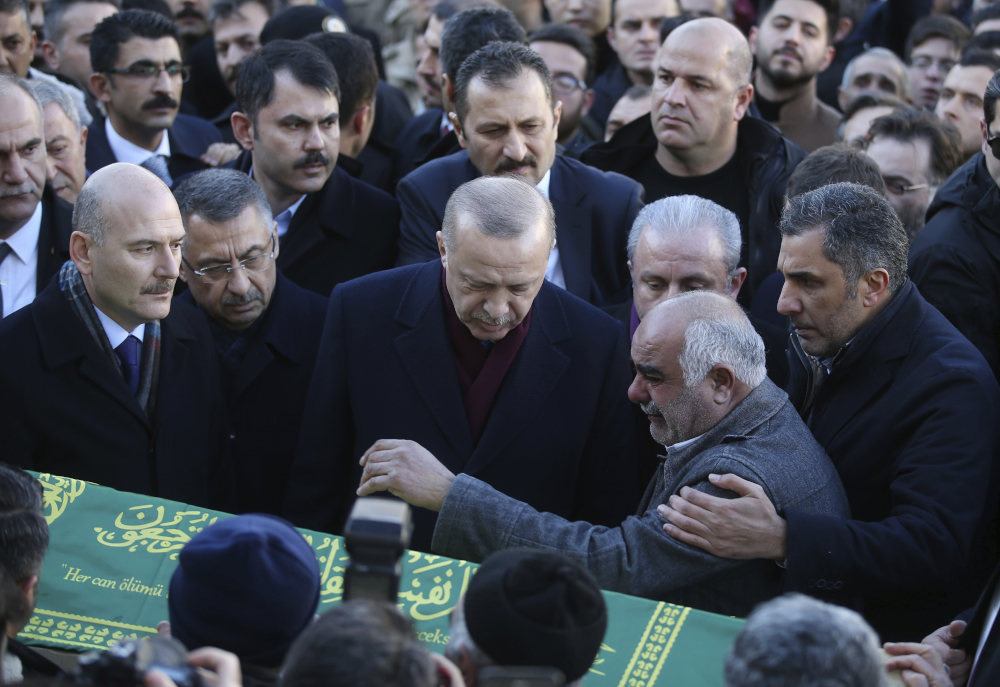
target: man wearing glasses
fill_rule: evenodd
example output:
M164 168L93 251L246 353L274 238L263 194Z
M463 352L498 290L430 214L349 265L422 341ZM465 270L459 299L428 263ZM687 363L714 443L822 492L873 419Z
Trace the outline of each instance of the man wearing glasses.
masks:
M926 211L937 190L962 162L958 131L927 110L913 106L899 107L888 114L875 118L868 131L866 152L878 166L886 186L886 197L901 220L911 242L924 227Z
M1 322L0 334L0 436L4 436L4 460L21 467L94 482L120 490L152 495L213 508L229 509L232 477L224 448L224 406L208 329L192 309L171 301L180 263L184 228L177 205L166 186L151 173L132 164L115 163L96 172L85 183L75 205L68 260L34 302Z
M280 273L275 263L279 248L273 215L263 190L247 175L236 170L214 169L190 175L174 190L186 231L179 275L189 288L179 299L197 303L208 324L216 349L230 423L228 434L231 455L239 462L236 478L239 512L278 512L292 460L326 312L326 299L291 282Z
M101 21L92 33L90 52L93 73L90 78L90 87L107 112L107 118L92 125L88 138L86 154L88 169L92 172L115 161L138 164L147 168L169 185L181 176L207 167L199 158L211 144L222 140L218 130L208 122L192 116L178 114L183 83L189 75L188 67L182 65L176 27L172 21L156 13L140 10L128 10L110 16Z
M554 97L562 104L561 116L559 120L557 142L562 153L577 158L584 149L603 139L603 132L594 121L586 117L594 100L594 91L588 86L594 79L596 52L594 43L583 30L571 25L547 24L532 34L529 40L529 47L541 56L552 74L552 85Z
M988 82L983 99L984 117L980 122L982 141L981 151L960 167L942 186L928 209L926 226L914 242L909 257L911 277L927 300L941 311L984 355L996 375L1000 377L1000 289L1000 234L997 230L997 218L1000 214L1000 120L997 116L997 102L1000 97L1000 72L996 72Z

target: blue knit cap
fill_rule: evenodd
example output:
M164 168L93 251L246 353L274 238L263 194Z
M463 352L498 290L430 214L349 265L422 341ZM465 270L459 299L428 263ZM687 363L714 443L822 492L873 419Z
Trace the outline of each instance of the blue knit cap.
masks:
M225 519L206 528L185 545L179 556L179 564L171 579L168 603L172 635L190 650L204 646L214 646L233 652L244 662L265 667L279 667L291 644L312 620L319 602L320 576L315 554L301 534L285 520L271 515L249 514Z

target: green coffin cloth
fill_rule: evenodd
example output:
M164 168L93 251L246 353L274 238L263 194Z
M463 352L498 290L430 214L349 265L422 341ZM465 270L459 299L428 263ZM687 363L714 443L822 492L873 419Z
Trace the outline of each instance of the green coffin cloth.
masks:
M43 571L36 611L18 638L28 643L72 650L103 649L117 640L154 634L157 622L167 619L167 590L181 547L203 528L230 515L151 497L122 492L81 481L40 473L51 540ZM722 686L722 666L726 652L744 621L677 606L605 591L610 623L600 652L584 684L633 687L655 685ZM465 590L477 564L408 550L404 555L398 605L414 622L419 639L431 650L441 654L448 640L449 612ZM302 529L303 536L315 551L323 578L318 614L341 601L347 554L341 537Z

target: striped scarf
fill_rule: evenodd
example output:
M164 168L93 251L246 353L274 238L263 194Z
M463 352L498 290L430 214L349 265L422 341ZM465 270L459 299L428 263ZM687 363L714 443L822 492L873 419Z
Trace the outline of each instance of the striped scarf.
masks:
M122 373L121 362L111 346L78 270L72 261L67 261L61 268L58 278L60 290L74 311L98 345L118 371ZM140 375L137 399L149 419L153 417L160 360L161 327L158 319L146 323L140 358Z

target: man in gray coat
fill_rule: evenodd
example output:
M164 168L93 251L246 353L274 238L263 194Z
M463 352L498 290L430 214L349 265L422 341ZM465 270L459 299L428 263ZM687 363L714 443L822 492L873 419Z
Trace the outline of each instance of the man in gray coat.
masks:
M651 434L667 451L635 514L614 528L569 521L533 509L464 474L453 475L422 447L409 441L379 440L364 454L360 496L385 489L415 505L439 511L431 548L439 554L480 561L493 551L510 547L530 547L561 552L583 563L605 589L664 600L726 614L745 615L758 603L781 593L782 569L771 560L725 560L666 536L655 506L670 495L694 489L719 496L733 496L712 485L711 477L728 471L743 475L762 485L777 513L793 508L844 517L849 511L837 473L784 394L766 378L763 343L738 305L723 295L694 291L662 302L647 313L633 337L631 355L637 372L628 394L649 417Z

